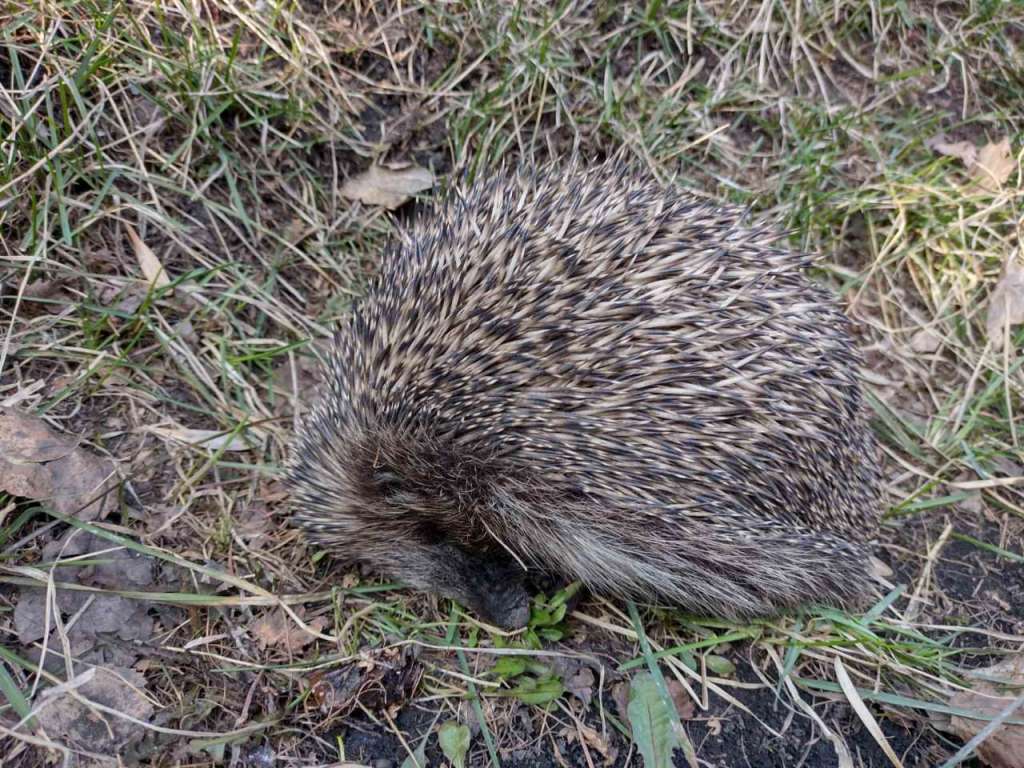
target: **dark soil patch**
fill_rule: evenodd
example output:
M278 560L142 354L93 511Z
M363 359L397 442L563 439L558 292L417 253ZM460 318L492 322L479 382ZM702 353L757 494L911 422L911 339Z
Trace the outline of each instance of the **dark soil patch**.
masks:
M764 768L796 766L811 768L835 765L837 760L835 749L808 716L790 710L771 689L731 689L730 693L764 723L781 735L774 735L750 715L724 700L713 701L708 714L689 723L688 730L698 755L705 765L723 768ZM841 734L850 750L855 764L866 767L887 766L891 763L848 705L840 702L826 702L803 693L804 699L813 703L818 716L835 732ZM875 715L886 737L906 766L930 766L951 753L936 733L913 723L910 728L882 716L876 710ZM737 664L737 677L744 682L759 682L749 662ZM677 759L676 765L686 765Z
M947 522L952 523L952 534L940 552L932 571L932 582L925 596L930 602L921 609L921 619L941 624L984 627L997 632L1019 635L1024 629L1024 563L1010 560L957 536L967 536L985 544L1011 551L1020 551L1021 525L1012 521L998 524L968 510L952 509L945 514L931 514L901 523L892 535L893 543L919 554L916 562L900 558L889 564L895 569L897 582L908 584L910 591L914 589L929 548L937 542Z
M793 709L770 688L732 688L728 690L752 715L712 694L707 712L699 712L684 724L702 766L718 768L788 768L793 765L814 768L837 765L836 750L807 715ZM516 706L508 718L500 718L506 728L494 734L502 766L510 768L554 768L589 765L578 742L566 740L563 726L541 715ZM397 768L409 754L393 730L361 713L348 717L338 735L344 743L347 758L378 768ZM924 768L940 763L956 750L940 734L913 721L895 721L876 709L874 713L887 739L908 768ZM818 716L845 740L856 765L871 768L891 765L888 759L849 706L844 703L817 699L804 691L803 697L814 705ZM409 745L415 748L434 725L452 716L409 705L394 720ZM607 764L595 750L589 750L593 764L614 768L643 765L640 757L606 718L608 742L616 759ZM491 764L482 736L476 735L466 765L487 766ZM737 653L737 677L740 682L756 684L760 681L748 659ZM580 720L600 734L603 722L594 703ZM426 753L430 765L445 765L435 737L429 737ZM602 694L611 716L616 714L609 685ZM675 753L675 766L687 766L682 752Z

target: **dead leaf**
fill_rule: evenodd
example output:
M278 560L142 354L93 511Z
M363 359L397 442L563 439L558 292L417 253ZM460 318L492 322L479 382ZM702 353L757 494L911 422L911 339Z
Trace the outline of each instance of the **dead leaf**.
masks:
M65 651L69 651L74 669L80 670L83 664L97 663L126 667L134 665L154 630L154 620L149 614L152 603L108 593L58 588L52 599L48 599L44 588L24 586L20 588L14 610L14 628L19 641L26 645L25 656L53 673L66 670ZM42 549L42 561L54 563L55 576L61 582L134 590L150 587L154 579L154 562L146 556L123 549L114 549L109 541L74 528L65 537L48 542ZM40 642L48 632L47 653L44 659Z
M1003 477L1007 478L1024 476L1024 464L1013 460L1008 456L999 455L991 457L990 461L999 477Z
M1005 183L1016 168L1016 161L1012 153L1009 139L1005 138L998 142L989 143L979 149L970 141L949 142L942 133L925 141L926 146L943 155L959 158L967 169L971 178L984 189L992 192L997 191Z
M199 336L196 332L192 322L187 318L179 321L172 326L175 333L184 341L191 345L199 343Z
M123 548L118 548L110 542L92 534L77 529L71 532L70 540L65 544L63 540L56 540L43 547L43 557L45 562L85 555L94 562L77 570L74 581L112 589L141 590L153 585L155 561L144 554ZM59 572L62 580L69 581L68 569L62 567Z
M55 279L46 279L36 280L26 285L22 295L22 300L39 300L41 301L64 298L66 295L63 290L63 281L59 278Z
M340 190L342 196L368 204L382 206L389 209L397 208L414 195L431 188L435 182L433 174L428 170L415 166L400 170L394 170L374 164L367 170L348 179Z
M566 690L581 701L585 707L589 706L593 696L595 683L595 676L592 670L588 667L583 666L575 674L565 680L565 686Z
M141 239L130 224L125 226L140 268L146 279L147 283L158 288L163 288L170 285L170 279L162 264L153 252Z
M322 713L343 716L359 705L372 711L397 708L413 697L423 673L423 667L417 662L418 650L413 646L404 646L363 651L359 660L351 662L338 669L315 672L310 678L310 699Z
M241 435L232 435L221 430L196 429L181 427L161 427L153 426L146 429L150 432L188 445L201 447L214 451L224 450L233 452L251 450L251 446L247 443Z
M1012 154L1009 139L1005 138L998 142L987 144L978 151L976 160L972 167L972 175L978 182L981 187L989 191L998 191L1016 168L1016 161Z
M688 720L693 718L695 714L695 706L693 700L682 685L676 679L667 679L666 683L669 694L672 699L678 714L681 720ZM628 708L630 685L630 681L622 681L613 686L611 693L614 702L619 713L624 716Z
M952 715L948 724L940 725L966 741L972 738L987 725L990 720L1000 714L1024 692L1024 655L1016 655L988 668L972 671L969 676L974 680L971 690L956 692L949 701L949 707L977 713L983 720ZM977 754L984 763L995 768L1024 768L1024 725L1008 724L1004 723L977 748ZM1020 709L1013 719L1020 720Z
M936 352L942 346L942 337L933 330L926 328L922 328L911 337L910 344L912 350L917 353L924 354L928 354Z
M102 712L72 695L70 687L81 697L141 721L146 721L153 713L154 707L144 693L145 677L129 669L120 668L93 667L77 679L85 680L81 684L44 690L35 702L42 705L35 714L40 724L50 738L58 741L71 748L107 755L122 754L127 746L145 736L145 728L127 719Z
M264 537L272 530L279 528L273 524L273 517L274 511L265 503L256 501L241 509L235 516L235 522L234 529L237 534L251 543Z
M1001 350L1004 343L1004 328L1024 323L1024 266L1012 253L1006 263L1003 275L997 284L990 298L986 322L986 330L995 350Z
M280 647L290 653L296 652L307 646L315 640L315 636L301 627L282 608L273 612L265 614L252 624L250 628L260 647L265 649L274 646ZM318 617L307 623L310 628L318 632L324 629L327 621L322 617Z
M129 281L131 282L105 285L99 289L97 297L102 305L114 309L116 313L128 316L133 316L145 300L149 292L139 281Z
M876 557L873 556L868 559L868 565L869 573L876 579L880 579L884 580L890 578L893 574L892 568L887 563Z
M69 660L75 672L81 672L86 666L91 664L114 665L128 668L132 667L137 657L125 652L108 653L112 647L110 643L103 643L103 649L97 648L97 640L95 636L74 632L67 633L63 636L56 628L49 633L45 658L42 649L43 642L39 641L21 651L25 660L55 675L66 676ZM115 639L120 651L126 648L128 644ZM67 647L64 643L64 636L67 640ZM65 649L69 655L65 659Z
M23 644L27 644L43 638L46 633L45 615L46 611L46 596L44 591L40 589L22 590L14 610L14 627L19 641ZM61 591L58 595L58 606L61 602L61 598L67 595L78 594ZM51 618L50 627L54 624Z
M114 595L98 594L75 590L58 590L56 599L57 607L65 621L77 616L70 631L79 637L95 639L97 635L107 634L116 636L123 640L145 640L152 634L152 620L147 614L146 603ZM47 606L45 591L40 588L26 588L21 590L14 614L14 622L19 641L26 644L42 639L47 627L46 614L53 606ZM56 618L51 615L49 619L49 628L54 628ZM87 643L86 648L91 647L92 643Z
M578 741L597 752L604 759L602 763L606 766L613 765L618 755L618 749L610 743L608 738L584 723L578 722L574 728L566 727L561 734L568 742Z
M147 588L153 584L155 563L153 559L140 553L117 547L107 540L78 529L72 529L67 536L47 543L42 549L42 558L44 562L62 561L56 571L58 580L115 589L137 590ZM77 565L84 560L71 559L86 557L85 565Z
M282 482L275 480L270 480L262 483L259 488L258 495L260 500L269 504L277 503L285 500L291 496L289 491Z
M57 315L68 310L71 305L75 303L75 299L64 287L62 278L37 280L25 286L22 296L22 306L20 313L26 317L35 317L43 313Z
M626 718L630 685L628 680L617 683L614 685L611 692L613 701L615 702L617 711L621 717L629 721Z
M695 705L691 697L683 686L676 679L668 679L666 682L668 690L681 720L689 720L693 718L695 714Z
M958 502L956 506L973 516L980 515L984 512L985 508L981 492L977 490L974 490L965 492L965 498Z
M948 142L944 134L939 134L924 142L927 147L943 155L959 158L969 170L973 168L978 156L978 149L973 143L966 141Z
M13 495L52 503L57 512L87 521L103 517L117 501L109 491L113 488L113 467L111 463L75 446L71 441L56 433L42 420L11 409L0 409L0 489Z
M293 405L297 406L299 413L306 411L317 396L318 386L322 381L323 371L320 364L315 358L308 356L297 356L292 360L286 360L273 371L273 386L275 394L281 393L278 399L278 408L274 411L281 416L293 416Z
M619 752L618 747L614 746L607 737L599 735L594 729L584 726L584 736L589 746L597 751L604 759L604 763L605 767L614 765L617 759Z

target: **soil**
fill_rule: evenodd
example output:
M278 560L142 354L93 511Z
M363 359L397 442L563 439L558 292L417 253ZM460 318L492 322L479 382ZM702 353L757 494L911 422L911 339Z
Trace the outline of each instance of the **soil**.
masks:
M785 707L771 689L734 689L730 692L760 720L781 735L773 735L748 714L724 700L712 698L708 711L699 713L686 722L686 728L701 765L710 768L820 768L837 765L836 751L806 716ZM559 768L589 765L579 745L559 735L557 726L551 736L538 738L537 734L497 734L500 743L516 740L528 745L520 749L498 750L504 768ZM343 739L347 758L378 768L398 768L409 754L392 730L375 725L363 714L350 718L337 735ZM883 732L907 768L925 768L942 762L958 748L933 730L916 723L901 723L875 713ZM844 738L856 766L871 768L892 765L849 707L843 703L820 700L814 706L819 717ZM394 720L409 744L415 747L435 722L436 713L408 707ZM614 768L642 765L642 761L615 729L609 726L607 732L616 759L606 763L592 748L589 755L594 764ZM737 676L741 682L759 683L749 660L742 657L742 649L736 652ZM474 739L467 766L489 766L489 757L480 737ZM446 764L432 737L425 752L431 766ZM595 706L591 706L583 722L600 733L602 725ZM682 768L688 765L681 751L675 752L674 765ZM512 730L520 730L524 718L509 718ZM605 701L611 702L611 690L604 690ZM968 768L979 765L971 761L962 764Z
M937 513L901 523L892 536L894 544L922 554L936 545L947 522L951 523L953 533L939 552L927 596L930 602L921 609L921 618L940 624L959 626L978 626L997 632L1011 634L1024 632L1024 562L1011 561L968 541L957 539L956 535L968 536L988 545L1017 552L1024 532L1024 524L1013 518L997 523L968 510L951 509L945 514ZM898 559L891 562L900 583L907 583L912 591L915 587L922 563ZM964 645L970 645L970 632L965 630Z

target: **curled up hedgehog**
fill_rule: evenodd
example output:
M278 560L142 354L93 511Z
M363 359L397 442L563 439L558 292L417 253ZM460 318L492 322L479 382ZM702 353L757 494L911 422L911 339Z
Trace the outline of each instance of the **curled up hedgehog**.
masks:
M500 173L481 183L452 190L386 253L368 290L332 344L324 389L299 434L287 467L299 526L333 555L460 602L491 623L514 628L527 622L531 573L581 582L597 593L675 605L700 614L740 619L775 614L810 603L850 605L866 595L880 500L877 447L865 417L855 349L845 317L829 294L803 274L811 258L786 248L772 227L747 220L741 209L711 205L617 164Z

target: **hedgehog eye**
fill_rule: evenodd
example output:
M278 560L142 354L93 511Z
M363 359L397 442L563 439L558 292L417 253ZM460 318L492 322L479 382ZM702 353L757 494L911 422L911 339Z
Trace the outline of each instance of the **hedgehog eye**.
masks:
M390 496L401 492L403 489L402 479L397 473L384 469L375 472L373 476L373 483L378 493L384 496Z
M449 540L445 533L435 522L429 521L421 521L416 524L416 533L422 542L429 544L439 544L443 542L448 542Z

